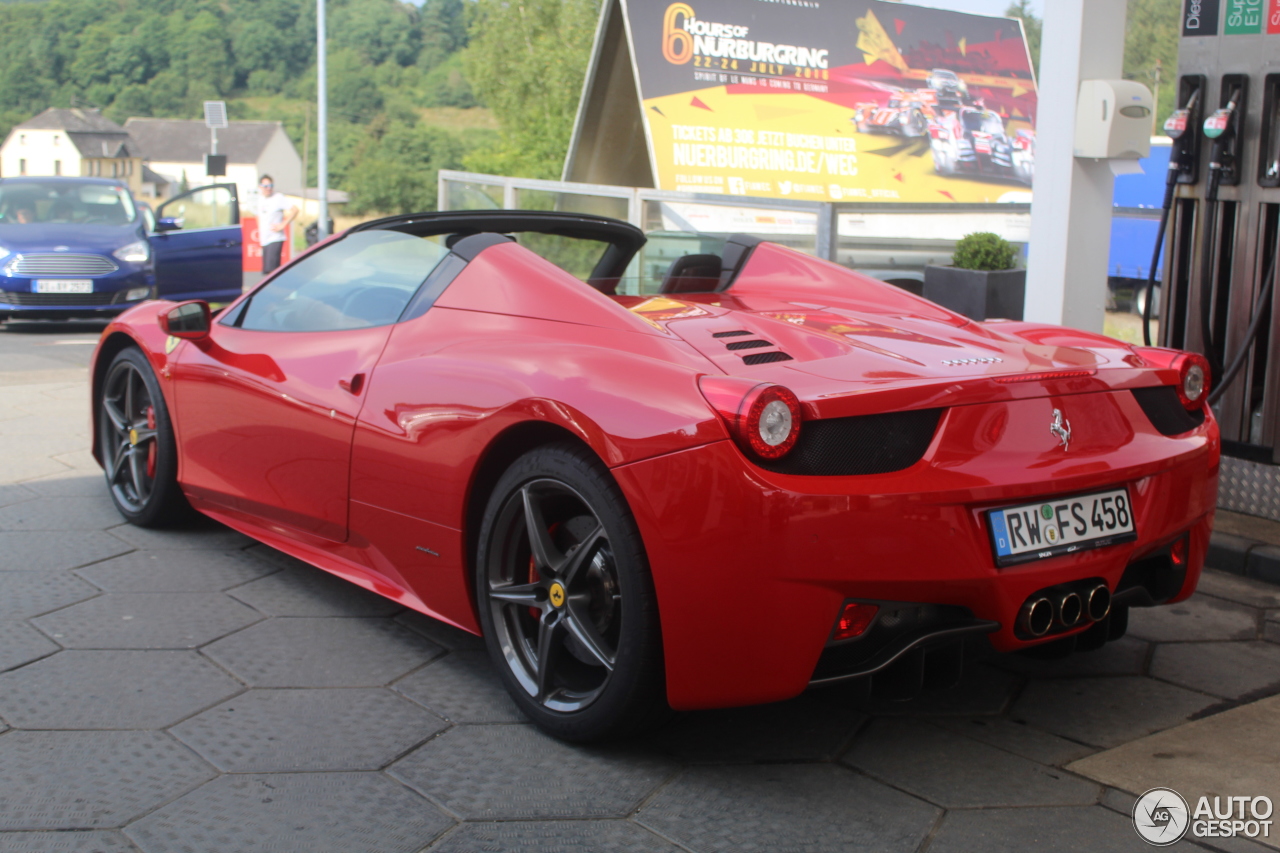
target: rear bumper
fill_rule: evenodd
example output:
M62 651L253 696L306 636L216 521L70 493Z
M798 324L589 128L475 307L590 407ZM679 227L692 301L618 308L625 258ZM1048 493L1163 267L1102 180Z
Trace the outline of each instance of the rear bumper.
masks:
M847 477L802 477L773 474L751 465L731 442L720 442L614 469L644 536L659 600L671 704L677 708L706 708L777 701L800 693L811 682L842 603L847 599L932 603L964 609L975 624L985 623L993 647L1007 652L1037 644L1014 635L1018 609L1031 594L1058 584L1098 577L1116 591L1127 566L1189 531L1190 553L1183 584L1171 600L1182 600L1194 591L1207 549L1217 495L1218 435L1212 417L1191 433L1173 438L1127 430L1130 439L1115 450L1055 456L1053 465L1040 460L1046 453L976 454L969 427L1014 406L996 405L951 409L923 461L894 474ZM1134 541L1002 568L995 565L984 513L988 509L1034 499L1124 485L1130 490L1139 537ZM1046 400L1022 401L1013 423L1052 405ZM969 447L967 460L953 456L960 445ZM1126 416L1143 418L1135 403Z

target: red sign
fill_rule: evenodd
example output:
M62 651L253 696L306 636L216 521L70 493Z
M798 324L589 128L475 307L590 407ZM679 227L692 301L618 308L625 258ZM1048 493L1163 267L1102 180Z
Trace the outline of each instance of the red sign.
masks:
M1267 29L1267 34L1280 34L1280 0L1269 0L1268 6Z
M242 232L242 270L249 272L262 272L262 247L259 239L257 218L252 216L242 216L241 220ZM291 258L291 227L286 225L284 244L281 255L281 265L287 264Z

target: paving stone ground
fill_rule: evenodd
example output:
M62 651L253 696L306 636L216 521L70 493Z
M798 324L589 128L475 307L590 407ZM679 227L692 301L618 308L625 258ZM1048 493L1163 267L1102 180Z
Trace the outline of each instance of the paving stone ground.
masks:
M1133 797L1065 769L1072 762L1280 690L1280 590L1245 578L1211 572L1195 597L1175 607L1135 612L1129 637L1098 650L1055 661L999 656L971 665L960 688L898 703L833 689L764 707L682 714L637 742L601 748L571 746L547 738L526 722L507 698L476 638L395 605L211 523L179 531L145 531L120 523L90 456L83 366L90 346L47 346L54 340L92 340L93 329L53 326L35 330L0 326L0 353L27 353L24 372L0 368L0 498L0 852L85 851L143 853L538 851L733 851L1124 851L1145 849L1129 825ZM1183 841L1191 849L1258 850L1241 842L1205 848Z

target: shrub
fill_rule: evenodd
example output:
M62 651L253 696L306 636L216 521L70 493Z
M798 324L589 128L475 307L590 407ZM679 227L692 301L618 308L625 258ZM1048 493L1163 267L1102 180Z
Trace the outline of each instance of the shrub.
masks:
M953 256L953 265L958 268L987 271L1014 269L1017 251L1015 246L998 235L990 232L975 232L965 236L957 243Z

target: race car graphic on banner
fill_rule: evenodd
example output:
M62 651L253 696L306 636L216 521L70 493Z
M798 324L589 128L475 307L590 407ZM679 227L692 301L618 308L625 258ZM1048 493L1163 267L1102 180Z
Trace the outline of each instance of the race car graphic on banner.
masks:
M657 185L659 189L828 201L965 202L1025 201L1034 174L1036 85L1020 21L874 0L795 0L694 0L664 4L623 0Z

